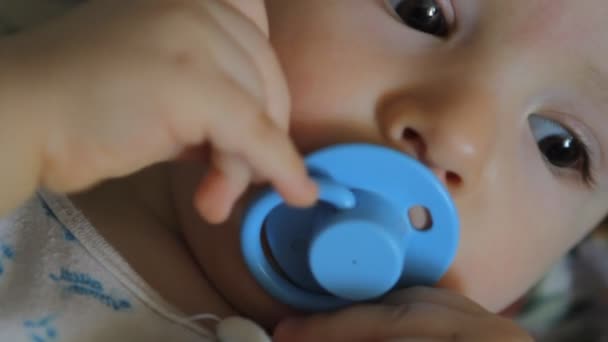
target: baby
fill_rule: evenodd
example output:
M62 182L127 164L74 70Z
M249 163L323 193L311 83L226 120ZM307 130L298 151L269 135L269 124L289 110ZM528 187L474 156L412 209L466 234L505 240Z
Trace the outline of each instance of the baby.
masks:
M495 314L521 296L557 259L593 229L608 211L607 168L608 127L605 123L608 47L605 22L608 8L603 0L291 0L103 0L86 2L63 16L0 40L0 154L3 158L0 207L0 341L198 341L212 338L207 317L244 316L267 328L277 341L377 341L400 340L526 341L530 339L513 323ZM421 288L398 291L380 303L356 306L338 312L307 316L275 300L261 288L246 269L238 247L242 211L261 184L271 183L291 205L306 206L315 202L317 189L308 177L301 156L333 144L365 141L395 148L427 165L453 194L461 219L461 241L455 262L436 289Z

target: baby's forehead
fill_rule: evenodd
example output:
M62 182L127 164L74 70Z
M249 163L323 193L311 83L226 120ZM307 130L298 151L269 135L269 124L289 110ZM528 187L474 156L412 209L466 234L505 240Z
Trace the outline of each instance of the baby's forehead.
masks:
M584 79L586 84L595 89L608 87L608 78L606 74L608 70L608 23L608 4L603 0L582 0L578 1L562 0L531 0L529 5L530 12L519 20L512 21L514 39L529 42L526 47L542 56L544 51L549 58L546 62L565 60L579 66L578 77ZM522 5L524 0L509 1Z
M483 1L477 13L481 18L473 18L469 20L481 20L478 29L483 30L491 30L507 39L529 42L539 49L550 45L563 47L570 46L585 50L599 47L608 46L608 37L605 33L608 29L608 23L605 19L608 15L608 4L603 0L582 0L578 1L564 0L515 0L511 1L495 0ZM456 7L458 3L479 2L472 0L453 0ZM464 8L460 19L466 21L468 16Z
M568 80L577 85L584 84L586 89L588 85L595 89L608 87L608 79L602 76L608 69L608 20L608 3L604 0L514 0L510 1L498 0L450 0L456 11L456 34L466 35L466 47L475 58L484 58L480 54L494 58L497 54L505 56L511 65L520 61L540 72L555 74L555 80L561 82Z

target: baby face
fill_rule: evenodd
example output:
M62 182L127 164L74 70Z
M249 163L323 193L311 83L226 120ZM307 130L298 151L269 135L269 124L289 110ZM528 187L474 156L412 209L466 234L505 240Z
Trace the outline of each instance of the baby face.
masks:
M399 149L429 166L451 191L461 217L461 243L455 263L439 285L459 291L492 310L500 310L524 292L563 253L594 227L608 211L608 180L607 169L608 127L606 120L608 73L608 37L605 33L608 8L604 0L331 0L266 0L271 38L286 72L292 96L291 133L304 154L332 144L348 142L371 142ZM183 210L184 229L193 251L210 280L236 308L261 319L281 315L286 309L268 297L250 277L240 256L238 236L242 204L225 228L205 227L191 210ZM191 190L184 190L182 204L190 204ZM183 182L182 189L195 188Z

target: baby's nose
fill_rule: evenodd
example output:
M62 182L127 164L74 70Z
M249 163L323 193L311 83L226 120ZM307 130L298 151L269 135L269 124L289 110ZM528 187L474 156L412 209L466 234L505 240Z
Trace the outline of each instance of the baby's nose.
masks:
M460 106L454 106L451 110L429 109L425 110L421 104L412 98L403 97L395 100L385 106L379 116L380 129L390 145L395 146L413 156L433 170L450 191L460 191L473 186L487 169L490 155L495 143L496 133L494 116L481 111L473 106L468 106L468 110Z

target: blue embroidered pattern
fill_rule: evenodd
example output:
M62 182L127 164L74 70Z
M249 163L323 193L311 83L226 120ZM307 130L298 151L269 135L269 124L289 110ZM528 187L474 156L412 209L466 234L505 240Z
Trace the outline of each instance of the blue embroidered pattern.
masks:
M57 341L59 336L58 331L54 323L55 315L50 315L41 319L29 320L24 321L23 325L28 335L31 342L46 342Z
M65 267L61 267L59 274L49 274L49 278L61 286L66 293L85 297L93 299L115 311L127 311L133 307L130 301L126 299L118 297L106 292L102 283L89 274L72 271Z
M13 261L15 257L15 252L14 248L8 245L3 243L0 240L0 276L4 275L5 269L5 264L10 261Z

